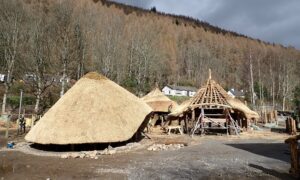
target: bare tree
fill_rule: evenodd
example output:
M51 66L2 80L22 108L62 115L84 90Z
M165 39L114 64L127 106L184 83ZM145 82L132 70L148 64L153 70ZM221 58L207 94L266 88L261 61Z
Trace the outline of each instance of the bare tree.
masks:
M0 36L3 48L4 53L4 69L6 77L5 79L4 86L5 88L3 97L2 108L2 113L5 113L6 111L7 95L8 97L9 90L12 84L12 80L14 73L14 69L16 65L17 57L19 51L20 41L20 31L22 14L22 6L15 1L1 1L0 16L0 23L1 25ZM15 8L18 7L18 9Z
M75 25L75 36L77 44L76 45L77 63L77 67L76 78L77 80L81 78L84 74L84 64L86 57L86 45L84 36L84 32L83 32L80 24L79 23Z
M255 96L254 85L253 70L253 66L252 53L250 48L249 60L249 64L250 78L250 87L251 97L251 101L252 105L256 106L255 105Z
M34 110L35 113L38 114L40 113L40 104L43 97L44 92L53 84L53 80L50 76L51 58L51 44L53 44L50 39L50 35L47 32L47 28L48 28L42 15L39 15L42 17L34 18L33 24L29 33L30 39L30 49L31 54L29 57L29 61L26 63L28 67L29 72L33 72L34 81L33 86L34 84L34 92L36 99Z
M71 61L74 45L74 40L72 32L73 28L72 19L73 8L73 4L68 2L69 1L63 1L54 8L55 15L54 22L55 28L54 28L56 35L57 39L57 51L59 55L60 62L57 66L61 68L61 77L60 81L61 83L61 87L60 96L63 96L66 90L69 66L72 61Z

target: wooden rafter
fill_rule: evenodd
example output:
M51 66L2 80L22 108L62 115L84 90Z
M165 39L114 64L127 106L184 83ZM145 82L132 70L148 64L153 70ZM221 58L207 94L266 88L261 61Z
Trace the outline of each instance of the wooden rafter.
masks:
M231 107L227 101L228 95L227 93L220 85L210 78L207 81L206 85L200 89L191 101L190 106L193 107L200 107L198 108L205 107L212 108L217 106L224 107Z

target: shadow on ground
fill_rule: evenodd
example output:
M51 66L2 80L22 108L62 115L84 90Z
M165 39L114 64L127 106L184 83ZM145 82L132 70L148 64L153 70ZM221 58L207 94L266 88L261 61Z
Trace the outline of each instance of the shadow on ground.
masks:
M225 144L227 145L236 148L240 149L259 155L283 161L289 163L290 163L290 154L288 145L283 143L247 143L243 144Z
M284 173L278 172L272 169L268 169L264 167L257 165L253 164L249 164L249 168L250 167L260 170L265 174L268 174L283 180L291 179L295 179L296 178L291 175L287 173Z

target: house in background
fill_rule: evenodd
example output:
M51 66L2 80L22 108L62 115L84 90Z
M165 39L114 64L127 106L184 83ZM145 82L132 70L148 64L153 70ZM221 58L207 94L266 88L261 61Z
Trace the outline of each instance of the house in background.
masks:
M197 88L188 86L178 86L172 85L168 85L166 86L162 89L162 93L163 91L164 95L175 96L186 96L191 97L195 95L197 91Z
M0 74L0 82L3 83L6 81L6 75L4 74Z
M244 99L245 97L245 92L242 90L238 91L240 90L236 90L233 88L231 89L227 92L228 95L234 98Z

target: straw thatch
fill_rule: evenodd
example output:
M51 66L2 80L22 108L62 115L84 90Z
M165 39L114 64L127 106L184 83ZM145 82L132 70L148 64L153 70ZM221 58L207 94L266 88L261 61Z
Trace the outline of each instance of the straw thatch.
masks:
M166 96L157 88L156 88L149 93L143 97L141 99L145 102L152 108L154 112L163 112L167 113L174 110L178 105L178 104L170 99Z
M183 102L172 111L173 112L169 114L169 116L178 117L182 116L183 114L183 112L187 111L189 109L191 101L191 99L189 99Z
M195 96L189 100L179 106L170 114L170 116L179 117L183 115L185 111L186 112L192 109L199 108L209 109L212 108L228 108L239 111L243 113L247 119L258 119L259 117L258 113L254 112L243 103L240 100L230 97L224 89L217 83L213 80L212 81L211 76L209 73L209 77L207 81L206 85L199 89Z
M257 112L253 111L242 102L239 100L235 98L229 97L231 98L227 99L228 102L232 108L244 113L245 117L248 119L257 119L255 120L259 119L260 116L259 115Z
M39 121L26 136L25 139L28 141L41 144L71 144L94 143L99 143L118 142L125 141L131 138L136 132L145 119L147 115L151 112L151 108L145 103L131 93L105 77L96 73L89 73L83 77L62 97L53 106Z

